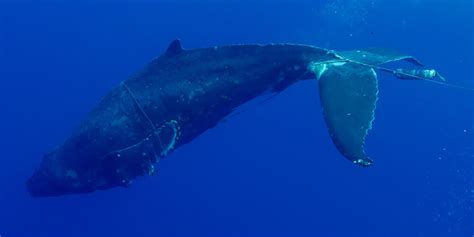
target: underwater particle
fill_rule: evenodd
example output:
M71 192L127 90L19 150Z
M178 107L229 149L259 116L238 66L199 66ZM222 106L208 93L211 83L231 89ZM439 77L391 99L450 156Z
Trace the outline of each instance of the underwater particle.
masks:
M78 177L77 173L73 170L72 169L68 169L66 172L66 177L68 177L72 179L77 179Z
M319 13L325 21L329 22L329 28L338 28L352 30L362 28L361 26L367 25L367 19L372 11L376 6L377 1L373 1L368 4L364 3L359 0L323 0L319 9ZM356 35L360 33L360 29L359 32L351 32Z
M232 100L226 95L222 95L219 97L225 100L230 100L228 101Z
M148 175L150 175L150 176L154 174L155 174L155 169L154 165L150 165L148 171Z

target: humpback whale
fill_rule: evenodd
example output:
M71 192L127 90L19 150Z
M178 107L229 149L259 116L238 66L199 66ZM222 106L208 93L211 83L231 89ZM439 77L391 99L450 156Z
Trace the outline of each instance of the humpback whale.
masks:
M39 167L26 183L29 192L33 197L54 196L91 192L129 185L132 180L140 176L153 174L158 160L177 148L189 142L207 130L215 126L239 106L263 94L275 94L300 81L314 79L318 81L320 99L324 117L331 139L341 154L356 165L370 166L372 161L364 150L365 138L373 123L378 93L377 71L387 72L400 79L443 80L439 73L431 69L389 69L381 65L396 61L405 61L418 67L422 64L413 57L399 54L386 49L370 49L346 51L335 51L308 45L289 44L243 45L220 46L188 50L183 49L179 40L174 40L166 51L128 79L123 81L106 95L62 144L44 156Z

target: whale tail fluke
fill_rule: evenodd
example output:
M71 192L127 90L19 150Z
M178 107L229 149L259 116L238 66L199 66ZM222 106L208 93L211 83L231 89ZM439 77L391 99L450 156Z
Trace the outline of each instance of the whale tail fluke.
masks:
M388 72L399 78L403 75L404 77L414 79L420 79L421 72L430 71L432 70L394 70L382 67L380 65L391 62L403 60L421 67L423 65L413 57L401 55L390 51L378 49L371 49L369 50L360 50L337 52L333 52L337 60L322 62L313 62L309 65L309 69L315 74L319 85L320 99L324 117L331 139L341 154L354 163L366 167L372 165L373 162L366 153L364 147L367 134L372 127L373 122L375 118L375 111L378 98L378 83L376 70Z

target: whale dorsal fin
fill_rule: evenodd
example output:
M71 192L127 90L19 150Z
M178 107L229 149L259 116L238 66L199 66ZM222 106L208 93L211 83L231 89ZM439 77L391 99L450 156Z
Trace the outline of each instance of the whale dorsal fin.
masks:
M174 56L182 52L183 50L182 46L181 45L181 41L178 39L176 39L171 42L166 51L166 54L169 56Z

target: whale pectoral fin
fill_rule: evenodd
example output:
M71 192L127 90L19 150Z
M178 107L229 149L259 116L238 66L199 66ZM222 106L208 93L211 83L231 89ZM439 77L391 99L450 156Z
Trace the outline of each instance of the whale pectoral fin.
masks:
M315 71L319 80L320 99L323 110L324 117L332 140L341 154L356 164L363 166L368 166L372 164L372 160L366 155L364 148L365 139L368 131L372 126L376 105L378 90L377 78L374 69L351 63L328 64L322 71Z

